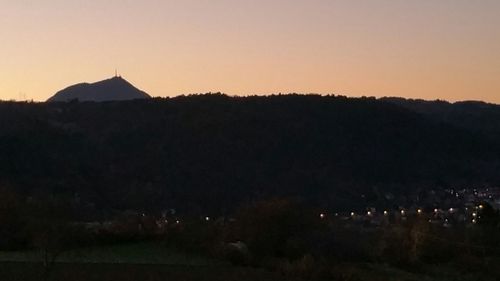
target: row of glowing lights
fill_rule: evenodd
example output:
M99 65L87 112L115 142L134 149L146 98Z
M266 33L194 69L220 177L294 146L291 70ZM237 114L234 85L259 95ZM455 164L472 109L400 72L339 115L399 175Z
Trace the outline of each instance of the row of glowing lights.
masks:
M474 223L476 222L476 217L480 218L475 211L474 213L473 211L472 216L475 218L471 221ZM326 218L326 214L324 213L320 213L320 218L322 219ZM417 209L417 214L421 214L423 213L423 209ZM371 216L373 215L373 211L367 211L367 216ZM400 211L401 215L406 215L406 211L403 209L401 210ZM384 216L385 216L389 215L389 211L385 210L383 212ZM210 221L212 219L208 216L207 216L203 219L206 221ZM482 209L485 207L482 205L480 205L475 208L477 209ZM454 212L455 210L454 208L450 208L448 212ZM356 215L355 211L350 213L352 217ZM439 211L438 209L434 209L434 213L438 213ZM176 224L180 224L180 220L175 220ZM335 216L338 216L338 213L335 213ZM169 221L165 220L166 224L167 223Z
M211 218L207 216L203 219L206 221L210 221L211 219ZM175 222L176 224L180 224L181 222L178 218ZM163 221L166 223L168 223L168 220ZM319 216L323 215L324 218L324 214L322 214Z
M480 218L476 212L473 212L472 215L474 218L472 219L472 223L476 223L477 222L476 218ZM326 218L326 214L324 213L320 213L320 218L322 219ZM386 210L384 210L383 214L385 215L383 216L387 216L390 213ZM406 214L405 210L400 210L401 215L405 216L404 215ZM209 221L212 220L208 216L204 218L205 221ZM420 209L418 209L417 212L418 214L422 214L424 212ZM367 211L367 215L370 216L374 214L370 211ZM351 216L353 217L357 214L355 212L351 212ZM180 224L180 220L175 220L176 224ZM484 207L481 205L478 207L481 209ZM436 213L439 211L436 209L433 211ZM454 208L450 208L450 212L454 211L452 209ZM338 212L334 215L338 216ZM165 220L166 223L169 223L167 222L169 221ZM448 219L445 220L448 221Z
M472 215L474 218L472 219L472 223L476 223L477 222L476 218L480 218L477 213L478 212L473 212ZM402 216L406 215L406 212L403 208L401 211L400 209L400 213ZM326 214L324 213L320 213L320 218L322 219L326 218ZM368 216L372 216L373 214L373 212L371 211L367 211L366 215ZM389 215L389 211L385 210L383 212L384 216L388 216ZM423 212L423 210L421 209L417 209L417 214L422 214ZM482 205L480 205L475 207L477 209L482 209L485 207ZM452 213L456 210L454 208L450 208L448 212ZM355 212L352 212L350 213L351 217L357 216ZM437 209L438 208L434 209L434 213L438 213L440 211ZM335 216L338 216L338 213L335 213Z

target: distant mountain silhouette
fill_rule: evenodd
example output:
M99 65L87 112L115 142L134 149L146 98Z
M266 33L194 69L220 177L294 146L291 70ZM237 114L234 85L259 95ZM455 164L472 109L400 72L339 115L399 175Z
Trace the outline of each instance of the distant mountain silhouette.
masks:
M116 76L112 78L93 83L81 83L70 86L58 92L53 96L47 100L48 102L67 101L75 100L84 101L97 101L95 102L108 101L133 100L138 99L147 99L151 97L148 94L138 89L120 76Z

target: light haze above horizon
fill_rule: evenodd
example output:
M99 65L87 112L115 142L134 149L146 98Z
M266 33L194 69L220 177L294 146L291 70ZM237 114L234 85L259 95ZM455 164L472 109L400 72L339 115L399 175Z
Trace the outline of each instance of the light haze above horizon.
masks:
M125 0L49 0L45 1L23 0L0 0L0 100L45 100L60 90L75 83L99 81L114 76L115 71L137 87L153 96L173 96L192 93L223 92L232 95L247 95L297 92L302 93L339 94L350 96L397 96L411 98L457 100L482 100L500 104L500 0L443 0L435 1L409 0L367 0L361 1L337 0L145 0L141 1Z

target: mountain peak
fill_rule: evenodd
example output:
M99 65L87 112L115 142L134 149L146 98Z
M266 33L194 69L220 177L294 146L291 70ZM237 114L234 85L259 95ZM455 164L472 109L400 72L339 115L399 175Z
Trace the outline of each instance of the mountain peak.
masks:
M146 99L151 97L148 94L140 90L120 76L116 75L114 77L93 83L81 83L70 86L57 92L57 93L47 100L48 102L67 101L75 100L84 101L93 101L97 102L106 101L132 100L137 99Z

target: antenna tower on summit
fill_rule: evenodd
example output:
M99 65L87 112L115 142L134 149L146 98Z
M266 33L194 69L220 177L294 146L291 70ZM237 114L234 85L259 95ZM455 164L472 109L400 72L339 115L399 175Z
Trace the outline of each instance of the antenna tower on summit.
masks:
M115 67L115 77L118 77L117 70Z

